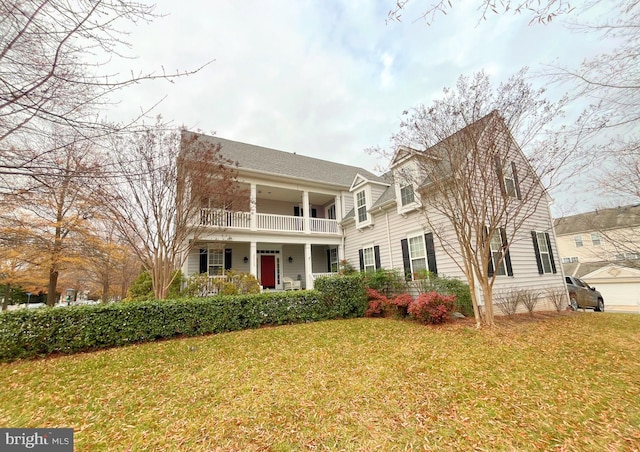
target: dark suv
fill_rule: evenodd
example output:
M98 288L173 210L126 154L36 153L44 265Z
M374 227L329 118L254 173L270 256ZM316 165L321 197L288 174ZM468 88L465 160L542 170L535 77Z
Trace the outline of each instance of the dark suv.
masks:
M579 308L592 308L596 311L604 311L604 301L600 292L591 287L585 282L578 278L570 276L566 276L566 283L570 299L570 308L575 310Z

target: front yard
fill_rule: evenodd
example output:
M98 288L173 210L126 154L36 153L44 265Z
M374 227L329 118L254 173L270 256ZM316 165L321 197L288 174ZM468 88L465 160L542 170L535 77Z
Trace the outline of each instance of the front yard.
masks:
M386 319L359 319L267 328L193 338L162 341L97 352L0 365L0 424L4 427L74 427L76 451L95 450L370 450L640 450L640 315L578 312L531 321L501 319L494 330L477 330L465 322L429 327L406 321Z

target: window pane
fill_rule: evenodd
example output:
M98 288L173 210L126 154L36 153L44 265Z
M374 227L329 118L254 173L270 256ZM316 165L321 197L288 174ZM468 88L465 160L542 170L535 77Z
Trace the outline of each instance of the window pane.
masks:
M416 273L427 269L426 259L425 258L422 258L418 259L413 259L411 262L412 266L412 270L414 274Z
M552 273L552 269L551 264L550 257L548 253L541 253L541 258L544 270L544 273Z
M583 245L582 237L579 235L575 236L574 235L575 246L578 247L582 247Z
M401 188L401 203L404 207L406 205L414 202L414 195L413 186L411 185L407 185L402 187Z
M364 249L363 250L363 258L364 270L367 271L375 271L375 258L374 249L372 248L366 248Z
M413 259L425 257L426 255L424 244L424 237L420 235L420 236L413 237L409 238L409 246L410 258Z
M591 236L592 245L597 246L601 244L600 237L599 233L595 232L597 233L592 233Z

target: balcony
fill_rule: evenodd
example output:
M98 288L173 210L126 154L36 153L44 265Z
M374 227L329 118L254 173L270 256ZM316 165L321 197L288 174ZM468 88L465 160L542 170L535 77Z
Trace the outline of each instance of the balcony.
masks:
M199 226L215 227L227 230L264 231L290 233L288 232L306 233L304 217L273 214L259 213L255 213L255 229L252 229L251 212L236 212L217 209L204 208L200 210ZM312 233L336 235L340 235L340 229L337 221L335 220L320 218L309 218L309 232Z

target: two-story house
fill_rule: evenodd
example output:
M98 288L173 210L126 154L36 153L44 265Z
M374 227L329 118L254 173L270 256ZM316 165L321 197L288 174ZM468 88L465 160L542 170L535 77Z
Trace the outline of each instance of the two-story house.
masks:
M607 309L640 311L640 205L637 204L597 210L555 219L558 248L565 273L582 279L602 293Z
M200 136L220 146L223 156L237 163L238 181L246 187L249 195L245 209L238 211L221 211L217 206L203 207L198 221L209 227L199 234L182 270L185 275L200 273L219 275L232 268L255 275L265 289L284 289L286 280L300 281L301 288L312 288L316 276L337 271L340 260L345 259L357 269L367 271L381 268L401 270L410 279L421 270L429 270L440 275L465 279L461 268L451 257L451 250L429 228L424 215L434 215L420 208L421 188L399 177L412 162L412 157L400 148L387 175L379 176L361 168L210 136ZM518 230L510 231L506 223L499 231L491 256L495 256L496 287L503 289L517 287L539 290L541 294L550 289L565 289L560 265L556 266L557 249L546 194L533 206ZM524 173L517 179L515 162L500 170L501 186L495 190L506 190L507 196L520 197L520 185L525 185ZM514 154L523 173L528 163L516 146ZM538 309L549 309L542 299ZM478 298L482 300L482 291L477 289Z

